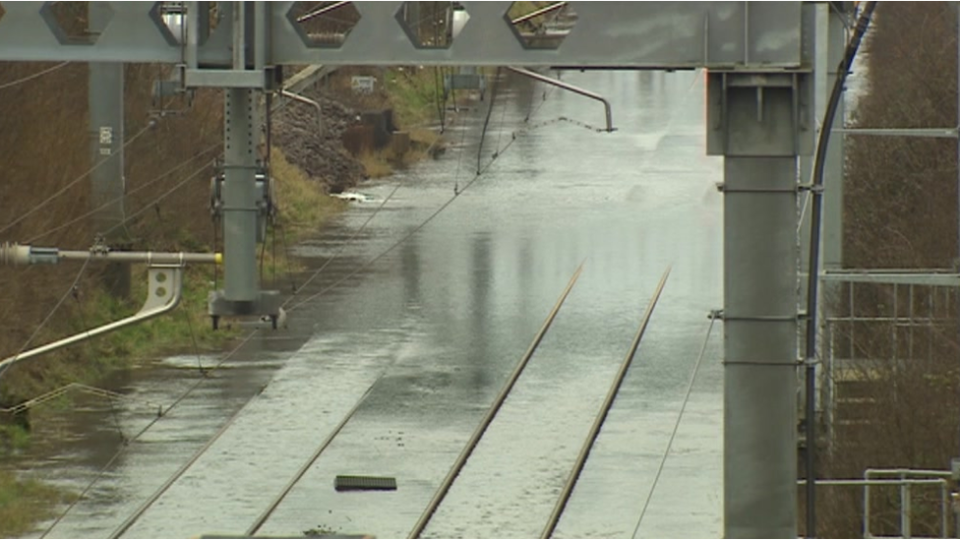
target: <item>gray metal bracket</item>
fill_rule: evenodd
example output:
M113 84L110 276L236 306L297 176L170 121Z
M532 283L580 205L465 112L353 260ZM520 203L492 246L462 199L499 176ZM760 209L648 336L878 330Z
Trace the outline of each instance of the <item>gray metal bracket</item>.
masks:
M599 101L604 105L605 113L606 131L609 132L615 131L612 121L612 113L611 106L608 100L600 95L561 81L540 74L526 69L507 66L506 69L514 73L525 76L546 84L549 84L585 97Z
M671 3L647 2L586 2L576 4L578 20L559 50L525 48L505 15L511 2L463 2L470 19L448 49L417 49L395 16L401 2L352 2L361 18L339 48L309 47L289 13L294 1L247 3L243 15L233 13L233 2L217 2L219 25L210 30L208 2L184 2L185 10L159 9L151 2L110 2L114 15L94 43L81 46L61 43L40 13L45 2L4 2L5 15L0 20L0 61L53 61L187 64L189 69L232 68L234 52L230 22L253 21L253 58L267 65L306 65L319 63L342 65L498 65L681 69L703 67L719 70L753 65L792 69L802 65L801 2L693 2Z
M67 337L42 346L31 349L0 361L0 369L4 369L13 364L20 362L82 342L158 316L170 311L178 305L182 297L183 267L179 265L153 265L148 270L148 291L146 300L140 310L132 316Z
M732 71L711 73L708 79L707 132L707 155L741 156L743 151L740 147L741 134L731 131L730 114L726 107L730 94L750 92L755 105L752 120L758 124L764 123L765 102L769 100L769 93L789 93L792 100L792 125L777 125L768 127L769 133L767 148L762 148L764 156L809 155L813 153L813 142L810 132L815 123L813 115L811 78L809 73L801 70L787 71L769 71L745 72ZM760 150L752 149L745 155L752 155ZM732 188L724 187L727 192Z
M258 167L255 175L256 187L256 205L258 217L256 231L256 242L265 242L267 224L276 216L275 195L275 187L269 176L265 167ZM211 217L216 220L223 217L224 204L223 197L223 186L225 179L222 163L218 163L217 167L220 171L210 182L210 205Z
M849 269L842 270L829 270L821 274L821 280L828 282L879 283L886 284L932 286L960 287L960 274L951 269L933 270L895 269L871 269L867 270Z
M210 292L208 303L209 313L211 317L212 326L213 330L218 330L221 317L256 317L263 321L269 320L272 328L276 329L281 326L280 322L284 315L282 308L283 300L279 291L271 290L260 290L256 299L252 301L233 301L226 299L223 290Z

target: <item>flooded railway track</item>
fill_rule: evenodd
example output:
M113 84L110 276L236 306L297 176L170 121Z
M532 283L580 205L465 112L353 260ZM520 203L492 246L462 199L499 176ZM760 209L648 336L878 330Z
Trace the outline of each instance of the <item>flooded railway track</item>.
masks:
M532 341L474 431L410 533L408 538L419 538L427 527L474 451L480 443L487 429L494 421L530 362L584 269L582 263L574 273ZM629 349L618 370L575 461L572 466L547 522L541 534L541 538L550 538L562 515L606 419L635 356L670 273L669 267L662 276L647 306ZM258 533L295 487L340 434L370 394L377 382L374 382L322 441L260 514L254 517L242 536L253 537ZM234 423L237 413L172 476L167 480L111 533L110 538L120 538L195 464Z
M630 367L670 273L669 266L662 276L642 318L629 350L621 364L592 426L572 467L540 537L550 538L559 522L600 431L607 416L612 407L626 374ZM461 472L466 467L470 456L480 443L484 433L493 421L542 338L542 333L538 335L497 398L473 434L427 507L409 534L408 538L420 538Z

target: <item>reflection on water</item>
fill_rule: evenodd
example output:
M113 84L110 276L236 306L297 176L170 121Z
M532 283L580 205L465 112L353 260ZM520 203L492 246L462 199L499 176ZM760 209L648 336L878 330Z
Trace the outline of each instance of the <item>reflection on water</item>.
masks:
M523 134L455 203L407 242L367 268L362 265L420 224L475 174L482 107L447 134L454 146L440 158L363 190L382 200L399 180L403 186L354 242L350 238L379 204L356 204L316 239L295 248L315 266L344 251L310 287L315 292L364 267L340 287L290 315L290 330L263 334L139 440L52 535L98 537L109 533L243 406L234 426L127 532L131 538L243 532L349 409L362 398L358 412L259 533L267 535L293 534L315 526L387 537L406 535L579 263L586 260L584 274L503 410L428 530L430 536L512 537L538 534L632 337L650 295L667 264L675 267L640 351L559 528L557 536L626 537L633 535L681 405L706 328L706 313L721 304L721 204L713 184L720 180L720 160L704 156L703 79L697 72L566 73L563 79L598 92L612 100L617 133L601 134L561 121ZM716 330L675 441L638 532L639 536L718 536L720 532L720 332ZM116 422L104 406L67 416L64 425L82 441L49 437L59 443L24 464L73 488L84 484L118 447L117 425L132 434L152 419L150 410L119 403ZM506 78L482 150L485 164L534 111L533 122L567 117L599 125L603 107L579 96L549 90L521 79ZM197 380L197 370L168 363L130 373L117 386L138 399L169 403ZM336 493L332 486L336 474L395 475L400 489L393 493Z

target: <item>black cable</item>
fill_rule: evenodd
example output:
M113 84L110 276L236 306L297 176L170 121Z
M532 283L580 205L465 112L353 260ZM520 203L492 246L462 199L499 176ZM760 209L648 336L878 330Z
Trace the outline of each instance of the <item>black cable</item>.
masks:
M19 350L17 356L23 353L55 314L78 285L83 274L88 265L90 260L86 259L77 274L69 289L64 293L53 308L41 322ZM8 364L0 368L0 379L4 375L6 371L12 364Z
M499 89L501 68L498 66L495 76L494 85L491 94L491 100L484 123L481 134L481 138L478 146L477 163L477 175L481 175L481 160L483 144L493 109L496 103L496 97Z
M198 366L198 370L201 375L205 377L207 376L207 371L202 362L202 357L197 337L194 331L193 325L187 309L179 309L186 322L188 330L193 346Z
M61 62L61 63L16 80L1 84L0 85L0 90L2 90L22 84L30 81L57 70L69 64L71 62Z
M277 251L276 224L270 226L271 242L271 254L272 258L271 265L271 278L270 283L275 286L277 279L277 273L276 269L277 265Z
M150 119L145 127L124 142L119 151L112 154L105 159L99 161L85 171L29 210L0 228L0 234L4 233L23 221L57 198L65 193L71 188L86 178L95 171L118 156L122 154L124 150L149 130L158 124L155 119Z
M213 249L214 253L218 253L219 245L220 220L215 217L212 219L213 231ZM220 264L214 264L213 272L214 272L213 281L214 285L213 289L218 290L219 268Z
M266 246L267 244L266 239L260 244L260 251L258 265L259 279L262 283L264 280L264 266Z
M289 255L289 247L287 243L285 232L285 226L280 226L281 238L283 245L285 257L287 264L286 272L291 288L291 294L295 296L300 291L297 285L290 266Z
M442 99L441 97L442 76L440 71L442 67L438 66L434 68L434 101L440 122L440 132L442 135L445 131L445 92L443 92L444 96Z
M845 84L863 37L870 23L871 17L877 5L877 1L870 1L864 6L838 69L838 74L829 99L819 135L815 154L811 190L813 198L809 253L806 340L805 368L806 396L805 411L806 419L806 514L806 538L816 537L816 445L815 397L816 389L817 301L818 292L823 178L827 148L833 124Z

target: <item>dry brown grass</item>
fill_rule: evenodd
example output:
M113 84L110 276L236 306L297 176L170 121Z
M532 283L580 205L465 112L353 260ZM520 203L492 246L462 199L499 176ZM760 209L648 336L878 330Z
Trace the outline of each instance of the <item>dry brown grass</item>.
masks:
M5 165L4 182L0 183L0 227L9 224L49 198L48 205L2 234L2 240L20 241L40 235L88 212L89 178L83 178L57 198L52 195L89 170L89 131L86 108L87 66L73 63L46 76L5 90L0 106L0 159ZM178 249L182 239L204 244L213 238L207 209L209 169L158 203L157 198L193 172L208 166L215 152L183 170L129 196L125 202L128 215L148 209L127 224L127 233L136 247L155 250ZM198 92L193 108L180 116L166 116L126 148L126 179L128 192L134 191L221 140L222 103L217 92ZM5 291L0 321L6 331L0 334L0 356L16 353L73 282L80 266L72 263L52 267L0 268L0 285ZM125 105L127 140L148 124L151 108L150 86L159 73L157 66L129 65L125 69L126 98ZM56 375L49 362L37 361L15 366L0 379L0 403L23 398L18 389L56 383L65 375ZM42 237L35 243L73 249L85 249L95 240L90 218ZM51 318L46 331L32 343L41 343L67 331L72 323L69 309L62 309ZM47 66L40 64L0 64L0 81L13 80ZM94 288L100 270L90 266L78 290ZM78 304L85 296L81 293L71 304Z
M393 168L390 162L390 154L386 151L363 151L358 158L362 165L367 176L374 179L388 176L393 173Z
M857 425L838 426L830 454L821 455L819 477L861 477L866 468L892 467L946 469L951 458L960 455L960 327L955 323L960 308L955 297L939 305L940 314L954 321L940 329L919 331L912 356L904 350L907 340L902 327L864 323L840 330L840 347L852 347L858 357L877 360L859 375L868 381L858 386L864 399L858 411L870 421ZM940 268L951 267L957 255L957 164L955 140L875 137L847 137L844 226L844 266L858 268ZM877 8L871 33L864 47L871 85L869 94L861 98L853 123L863 127L949 127L957 124L957 42L956 15L947 3L883 3ZM821 488L818 507L819 535L827 537L859 537L862 533L862 492L858 488ZM914 502L913 531L914 535L938 535L939 519L934 491L918 489ZM858 315L891 315L894 300L891 287L857 285L856 300ZM896 491L880 492L870 501L880 516L872 523L872 534L898 534ZM903 289L896 300L902 317L909 302ZM843 290L833 308L843 315L847 291ZM928 307L918 298L915 312L925 313ZM901 336L894 345L891 335Z

